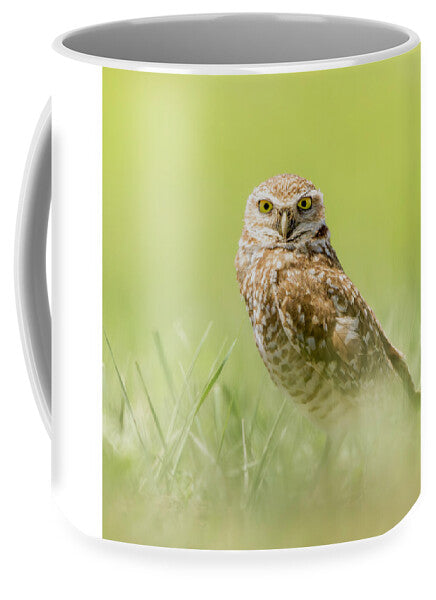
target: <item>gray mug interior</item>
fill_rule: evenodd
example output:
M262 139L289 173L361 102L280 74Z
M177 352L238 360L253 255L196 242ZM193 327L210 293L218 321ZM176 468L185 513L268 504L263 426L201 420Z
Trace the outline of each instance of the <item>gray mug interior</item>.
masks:
M397 26L373 21L340 17L282 14L247 14L200 15L154 18L111 23L89 27L62 36L61 43L64 49L84 55L116 60L163 64L220 65L236 64L241 65L289 63L337 59L391 51L392 56L406 50L413 34L407 30Z

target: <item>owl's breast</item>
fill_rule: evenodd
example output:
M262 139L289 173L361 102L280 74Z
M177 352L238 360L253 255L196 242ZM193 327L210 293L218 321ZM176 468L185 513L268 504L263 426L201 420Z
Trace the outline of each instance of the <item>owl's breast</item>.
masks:
M330 418L336 419L338 414L348 410L350 402L340 400L334 393L332 382L326 380L312 364L306 360L291 341L288 333L284 329L277 303L277 284L280 279L282 269L292 269L292 260L280 257L267 255L256 261L243 270L238 272L238 279L241 293L245 301L252 326L255 341L261 357L274 383L289 394L295 403L308 417L319 425L325 425Z
M239 280L241 293L245 301L252 326L256 344L260 354L272 378L276 384L283 386L289 386L289 378L292 372L301 360L299 355L291 346L282 325L276 302L274 291L277 282L278 272L282 265L282 261L266 256L250 265Z

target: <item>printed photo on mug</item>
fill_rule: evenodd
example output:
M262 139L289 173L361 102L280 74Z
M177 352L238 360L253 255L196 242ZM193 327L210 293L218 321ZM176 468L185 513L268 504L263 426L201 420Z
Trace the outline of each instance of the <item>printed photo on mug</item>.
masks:
M40 365L33 377L43 413L53 436L53 489L63 511L82 531L111 540L158 546L213 549L256 549L310 546L354 540L383 534L400 521L417 499L420 485L420 47L417 35L402 27L364 20L307 15L242 14L157 18L99 25L62 35L55 43L51 144L38 144L52 155L53 275L51 371ZM28 242L22 244L22 322L35 319L25 286L25 268L35 253ZM39 378L52 381L52 415L39 384ZM31 356L41 345L37 332L23 338ZM49 139L49 111L37 139ZM23 197L24 214L33 199Z

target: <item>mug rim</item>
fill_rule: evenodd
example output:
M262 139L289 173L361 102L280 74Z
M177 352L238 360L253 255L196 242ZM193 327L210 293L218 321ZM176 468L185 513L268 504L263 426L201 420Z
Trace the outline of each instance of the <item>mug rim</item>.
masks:
M68 31L55 38L52 48L62 56L90 64L105 67L154 73L210 75L275 74L293 73L332 69L363 65L396 57L412 50L420 44L419 36L413 31L403 26L376 20L331 15L291 13L247 12L236 12L232 13L203 13L184 15L174 15L147 17L139 19L126 19L96 24ZM66 43L79 36L93 35L96 31L101 32L112 29L138 25L167 24L181 22L215 21L221 18L241 18L280 20L303 23L316 22L328 25L349 24L373 27L374 31L381 28L407 38L403 41L384 49L329 58L276 62L216 62L160 62L109 57L67 47Z

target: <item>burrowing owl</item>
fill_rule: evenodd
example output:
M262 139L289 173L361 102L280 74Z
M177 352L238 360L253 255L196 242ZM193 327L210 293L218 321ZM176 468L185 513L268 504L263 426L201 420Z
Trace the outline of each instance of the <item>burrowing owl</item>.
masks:
M308 180L297 175L285 174L272 177L254 189L247 201L243 228L235 263L241 293L246 303L258 349L273 381L287 392L309 417L319 425L327 427L341 420L342 415L354 406L358 392L380 377L395 373L400 377L411 396L417 396L406 362L400 352L391 344L374 314L344 271L330 242L330 232L326 225L322 193Z

